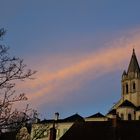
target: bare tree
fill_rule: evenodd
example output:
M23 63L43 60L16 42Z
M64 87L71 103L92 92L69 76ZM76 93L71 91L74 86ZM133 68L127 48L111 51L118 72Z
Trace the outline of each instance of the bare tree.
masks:
M50 126L46 123L47 124L43 124L39 123L41 124L36 124L32 125L32 131L31 140L35 140L40 139L46 137L48 137L49 134Z
M4 45L0 45L0 130L1 132L4 128L5 129L13 127L18 127L20 126L25 122L31 119L31 117L34 117L34 115L36 112L28 108L30 107L27 105L24 110L20 111L17 109L13 108L13 105L17 102L19 102L27 100L27 98L24 93L17 93L15 90L15 88L17 81L21 80L32 79L32 75L37 72L30 69L27 69L27 67L23 62L23 60L17 57L11 57L8 53L9 48L8 47ZM0 40L2 43L3 37L5 35L5 31L4 29L0 29Z

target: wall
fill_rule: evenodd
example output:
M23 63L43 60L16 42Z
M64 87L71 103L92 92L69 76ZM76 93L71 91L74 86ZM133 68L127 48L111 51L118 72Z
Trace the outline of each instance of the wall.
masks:
M119 115L120 119L121 117L123 121L124 120L128 120L128 114L131 114L132 120L135 120L135 116L134 109L129 107L121 107L117 108L117 114ZM120 114L123 114L123 118L122 117L122 115Z
M39 140L49 140L49 134L50 132L49 131L51 127L52 129L53 125L52 123L49 123L45 124L33 124L32 127L31 136L31 140L35 135L36 132L39 136L40 134L40 138L36 139ZM73 125L73 122L65 122L61 123L57 123L55 126L56 130L57 128L56 140L59 140L61 136L63 136L66 131Z

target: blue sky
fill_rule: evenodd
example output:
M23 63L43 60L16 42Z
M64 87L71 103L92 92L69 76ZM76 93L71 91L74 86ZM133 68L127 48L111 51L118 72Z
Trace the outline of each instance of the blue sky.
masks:
M31 80L32 85L26 83L22 90L26 91L30 98L31 105L39 111L42 117L53 117L54 112L60 112L60 116L63 118L77 112L83 116L87 116L95 113L99 111L103 113L106 113L114 103L120 98L121 92L121 85L120 81L123 70L127 68L131 55L133 47L136 49L136 53L139 59L140 15L139 0L115 0L117 1L109 0L2 0L0 6L0 16L1 18L0 27L3 27L8 31L3 41L3 43L7 44L10 48L11 55L15 55L24 59L26 64L30 67L37 70L36 79L33 83ZM37 96L39 100L35 102L31 95ZM113 58L111 62L108 58L108 55ZM117 56L121 55L121 59L116 60ZM91 62L89 58L96 60ZM51 90L47 90L48 86ZM102 59L106 59L103 62Z

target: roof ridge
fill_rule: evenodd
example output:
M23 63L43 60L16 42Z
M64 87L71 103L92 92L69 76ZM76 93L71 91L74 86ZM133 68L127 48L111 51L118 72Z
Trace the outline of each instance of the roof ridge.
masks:
M102 113L98 112L99 113L96 113L88 117L85 118L89 118L100 117L105 117Z

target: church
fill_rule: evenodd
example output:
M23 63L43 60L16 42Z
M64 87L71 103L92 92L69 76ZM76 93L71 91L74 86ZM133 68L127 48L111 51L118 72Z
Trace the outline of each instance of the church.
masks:
M140 69L135 52L134 48L133 51L127 72L125 69L122 75L121 85L122 89L121 98L112 108L106 116L109 118L112 118L117 115L122 120L140 120Z

